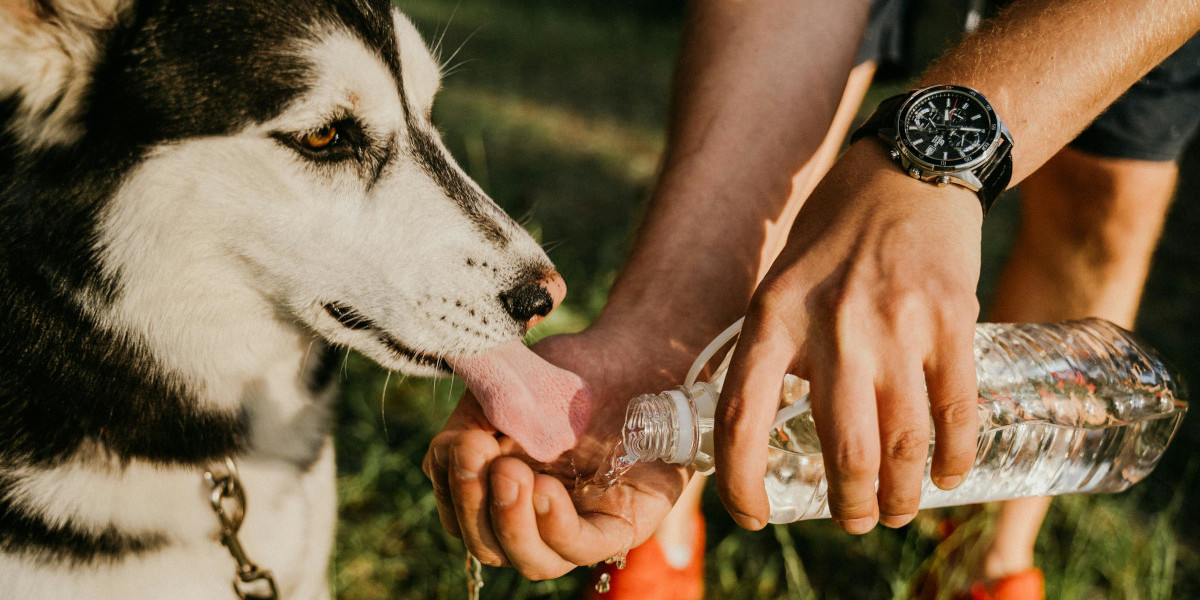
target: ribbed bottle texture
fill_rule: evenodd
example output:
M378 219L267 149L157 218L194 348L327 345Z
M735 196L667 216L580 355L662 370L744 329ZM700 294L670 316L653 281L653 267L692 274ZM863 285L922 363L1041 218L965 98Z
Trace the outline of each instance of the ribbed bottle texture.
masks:
M644 461L669 460L676 452L680 442L679 427L679 415L670 399L661 394L655 395L648 394L634 399L628 407L623 432L623 443L628 453Z
M980 430L975 463L963 484L951 491L940 490L930 482L928 461L921 508L949 506L1031 496L1122 491L1146 476L1157 464L1186 411L1184 386L1161 360L1120 328L1105 321L1094 319L1056 324L979 324L976 329L975 354L979 393L978 413ZM774 428L769 439L769 467L764 479L771 504L771 521L778 523L829 516L824 466L811 414L805 411ZM688 434L699 440L706 434L697 428L712 413L693 419L675 419L675 423L696 428ZM642 441L644 447L672 446L671 440ZM658 428L654 434L678 438L677 429ZM658 410L678 410L675 402L656 404ZM638 416L643 422L667 422L662 417Z

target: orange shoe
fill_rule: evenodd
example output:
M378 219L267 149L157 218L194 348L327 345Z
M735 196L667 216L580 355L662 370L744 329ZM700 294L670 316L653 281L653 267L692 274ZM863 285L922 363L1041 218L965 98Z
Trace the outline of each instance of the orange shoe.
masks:
M704 564L705 524L703 514L698 510L692 514L693 534L690 561L678 568L669 561L662 547L653 535L645 543L627 552L625 569L618 569L616 564L602 564L594 572L589 589L583 597L587 600L701 600L704 595ZM606 574L608 578L609 590L605 593L596 592L596 585Z
M1045 596L1044 587L1044 577L1042 571L1035 567L1018 572L988 583L978 581L972 584L968 595L961 596L962 600L1044 600Z

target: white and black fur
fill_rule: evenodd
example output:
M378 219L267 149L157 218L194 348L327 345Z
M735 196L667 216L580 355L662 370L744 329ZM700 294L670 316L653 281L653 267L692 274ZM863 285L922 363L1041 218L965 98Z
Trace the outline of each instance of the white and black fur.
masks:
M440 70L411 24L385 0L0 0L0 597L18 599L232 598L233 559L222 545L201 472L229 455L237 458L249 506L240 537L251 559L274 572L285 600L328 597L325 574L333 533L335 501L329 417L333 375L341 355L329 345L353 347L388 368L421 375L445 375L445 357L479 351L523 336L527 319L551 309L549 294L536 283L553 271L543 251L468 178L447 153L429 119ZM296 140L331 123L341 136L328 150L312 151Z

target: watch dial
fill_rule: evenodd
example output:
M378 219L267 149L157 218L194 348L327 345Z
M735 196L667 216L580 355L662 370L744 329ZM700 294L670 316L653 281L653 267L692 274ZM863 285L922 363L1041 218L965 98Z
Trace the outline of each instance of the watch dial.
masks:
M984 103L974 96L955 90L937 91L918 97L910 104L902 117L900 138L910 151L923 161L941 167L958 167L980 157L989 147L996 134L996 125L992 113Z

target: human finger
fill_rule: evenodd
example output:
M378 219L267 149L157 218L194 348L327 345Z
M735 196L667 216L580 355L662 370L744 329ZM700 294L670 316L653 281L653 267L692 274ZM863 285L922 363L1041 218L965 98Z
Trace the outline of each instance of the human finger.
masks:
M924 388L924 376L922 365L914 360L896 360L887 362L892 368L883 368L884 376L876 380L876 394L881 452L877 494L880 523L888 527L899 527L906 524L914 518L918 509L928 454L930 437L929 410Z
M487 478L487 468L491 461L500 455L499 445L491 435L477 431L465 431L456 437L450 447L449 458L449 484L451 499L459 529L466 547L481 563L493 566L506 566L508 561L503 549L492 532L488 502L489 492Z
M636 529L630 518L596 511L579 513L569 494L560 481L544 474L535 477L533 503L541 538L559 555L574 564L593 564L628 550L636 543ZM633 490L623 487L613 487L608 492L630 494ZM669 503L664 498L660 518L669 510ZM624 503L632 509L632 500Z
M831 515L838 526L850 533L861 534L870 531L878 520L876 488L880 456L875 392L870 369L866 360L851 352L842 352L838 356L811 371L810 396L814 421L821 444L829 492L827 500Z
M449 473L449 455L451 442L457 433L448 432L440 434L432 440L422 463L422 469L432 485L439 519L444 529L454 537L461 538L462 534L459 528L448 481Z
M550 579L563 575L576 566L562 557L545 543L540 534L533 501L534 473L526 463L514 458L500 457L493 461L489 469L491 525L495 535L511 565L527 578L534 580Z
M778 407L783 378L796 355L796 343L788 336L786 328L776 318L766 321L748 316L727 374L715 413L714 448L719 493L728 512L741 527L756 530L766 525L769 517L769 505L763 482L767 464L767 438Z
M940 489L952 490L961 483L973 465L976 455L978 435L978 389L974 357L974 324L942 336L938 346L940 351L926 360L927 384L936 443L931 468L931 479Z

